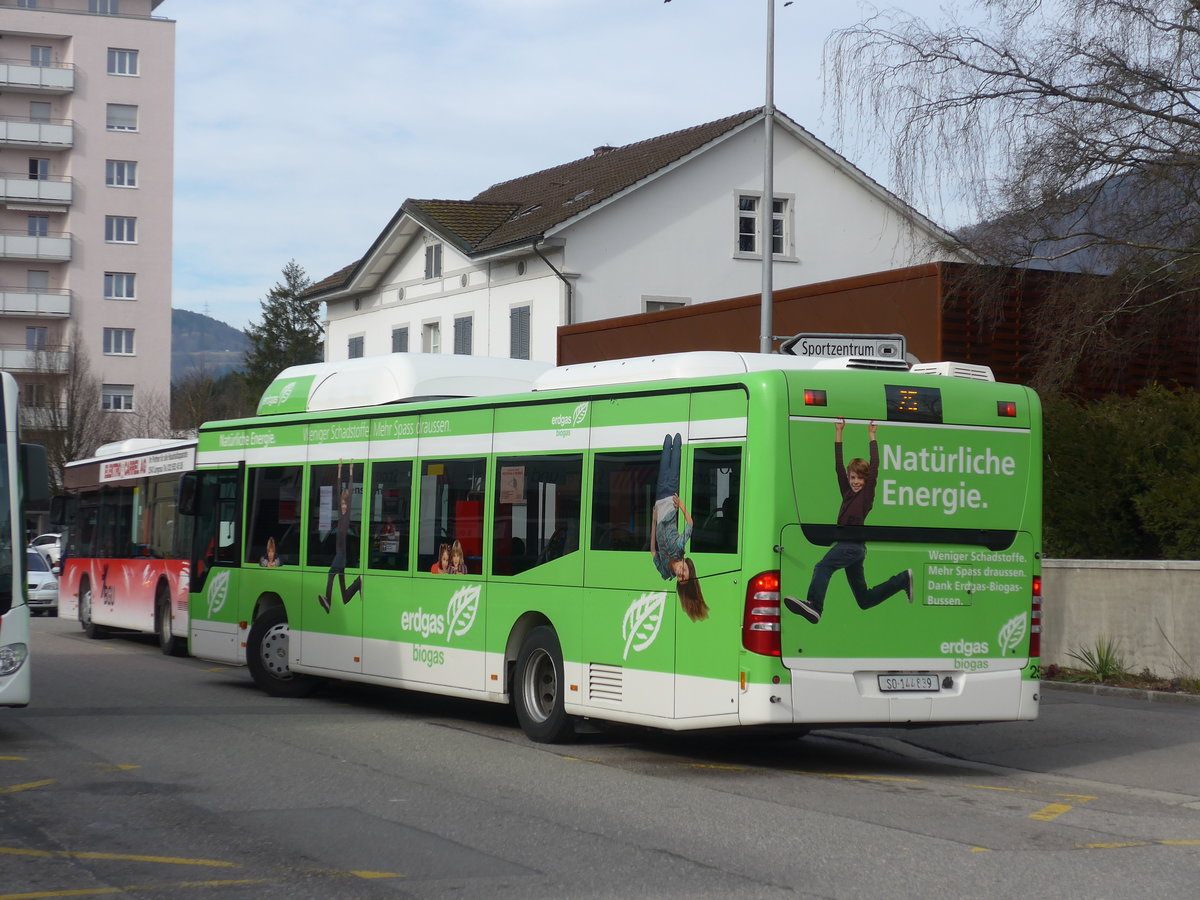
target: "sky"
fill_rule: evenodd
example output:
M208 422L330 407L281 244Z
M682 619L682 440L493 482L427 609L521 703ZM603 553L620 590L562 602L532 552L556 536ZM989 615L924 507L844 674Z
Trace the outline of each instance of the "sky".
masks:
M469 199L490 185L586 156L597 146L626 144L762 106L766 93L767 0L366 0L166 0L155 12L176 21L176 116L173 304L243 328L261 317L260 303L293 258L315 282L361 257L406 199ZM887 187L886 162L857 157L834 133L833 113L823 103L822 50L829 33L859 22L873 7L848 0L776 0L774 105ZM937 0L899 0L895 5L922 16L937 16Z

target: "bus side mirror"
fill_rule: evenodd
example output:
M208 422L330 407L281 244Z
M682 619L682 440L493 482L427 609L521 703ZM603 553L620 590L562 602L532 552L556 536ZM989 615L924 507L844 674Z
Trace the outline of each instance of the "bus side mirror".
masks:
M21 443L20 448L20 459L25 490L24 498L27 512L48 513L50 509L50 496L48 458L46 449L42 445Z
M194 472L187 472L181 476L177 509L181 515L194 516L196 512L196 500L198 484L198 475Z

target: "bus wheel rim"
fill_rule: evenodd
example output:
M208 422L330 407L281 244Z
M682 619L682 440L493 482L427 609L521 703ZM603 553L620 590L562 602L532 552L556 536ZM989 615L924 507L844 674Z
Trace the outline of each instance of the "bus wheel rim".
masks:
M270 627L264 635L260 645L260 658L266 671L275 678L281 680L286 680L292 677L288 664L289 628L285 622Z
M523 687L525 706L531 718L538 722L545 722L553 713L558 692L557 675L553 658L544 650L540 648L531 653L526 665Z

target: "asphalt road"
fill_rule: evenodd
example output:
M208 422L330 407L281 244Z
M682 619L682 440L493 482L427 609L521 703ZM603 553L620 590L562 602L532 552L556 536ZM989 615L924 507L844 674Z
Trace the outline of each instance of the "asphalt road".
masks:
M353 685L338 685L306 700L272 699L254 689L245 670L162 656L150 640L125 636L90 642L70 621L34 619L35 703L25 710L0 710L0 898L115 896L189 898L713 898L1192 897L1200 877L1200 703L1171 705L1047 690L1038 722L912 730L856 729L816 732L801 740L672 735L616 727L584 735L573 745L548 747L528 742L506 708Z

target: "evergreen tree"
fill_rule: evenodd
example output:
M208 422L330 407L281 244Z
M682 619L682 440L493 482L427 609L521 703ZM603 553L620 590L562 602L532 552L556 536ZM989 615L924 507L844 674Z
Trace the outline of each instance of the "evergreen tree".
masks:
M269 383L286 367L321 361L323 329L318 318L320 301L304 299L301 295L313 284L302 267L291 259L282 271L283 281L275 284L260 304L263 312L261 322L247 327L249 346L240 375L255 402Z

